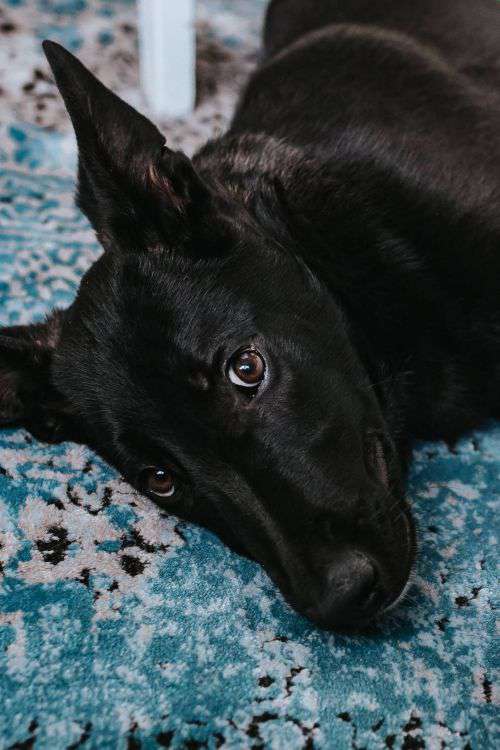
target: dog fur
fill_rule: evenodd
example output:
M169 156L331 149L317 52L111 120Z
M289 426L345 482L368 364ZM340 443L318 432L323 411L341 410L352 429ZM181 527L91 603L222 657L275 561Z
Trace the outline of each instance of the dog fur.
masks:
M176 493L164 503L172 512L210 528L235 549L260 561L294 608L325 628L361 627L395 603L405 589L415 559L415 529L403 492L412 445L417 438L450 440L500 414L500 17L497 0L338 0L272 0L266 16L263 58L242 96L228 133L203 147L192 159L168 149L156 127L100 84L74 57L53 42L44 47L75 128L79 149L78 203L90 220L105 251L83 279L76 300L67 311L56 311L42 324L4 329L0 338L0 422L5 425L23 425L41 439L85 441L118 468L130 483L144 492L143 468L164 465L175 475ZM251 395L228 380L228 362L241 347L260 351L266 366L266 378Z

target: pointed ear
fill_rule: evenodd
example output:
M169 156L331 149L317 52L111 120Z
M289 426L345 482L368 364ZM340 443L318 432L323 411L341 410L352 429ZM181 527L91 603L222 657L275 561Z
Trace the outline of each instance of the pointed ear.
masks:
M79 151L79 178L77 201L93 225L101 242L106 249L117 245L125 249L153 246L166 234L174 237L188 221L190 212L201 207L208 195L189 158L180 152L174 152L166 148L165 139L152 123L104 86L71 54L55 42L45 41L43 47L74 127Z
M0 329L0 426L24 426L35 435L45 440L59 440L64 409L61 398L51 384L51 369L52 357L59 339L63 313L57 310L45 323L23 326L17 326Z

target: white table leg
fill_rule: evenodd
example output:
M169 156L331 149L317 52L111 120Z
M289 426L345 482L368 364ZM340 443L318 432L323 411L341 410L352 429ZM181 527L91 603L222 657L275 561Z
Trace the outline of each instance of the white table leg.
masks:
M189 114L193 110L195 99L195 0L138 0L139 24L140 74L142 90L154 116L158 118L167 117L181 117Z

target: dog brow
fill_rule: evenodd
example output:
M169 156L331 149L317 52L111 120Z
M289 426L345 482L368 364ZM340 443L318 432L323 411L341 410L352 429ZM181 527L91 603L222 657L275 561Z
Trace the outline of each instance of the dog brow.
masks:
M202 391L206 391L210 389L210 384L208 378L201 372L198 371L190 374L188 380L190 384L196 389Z

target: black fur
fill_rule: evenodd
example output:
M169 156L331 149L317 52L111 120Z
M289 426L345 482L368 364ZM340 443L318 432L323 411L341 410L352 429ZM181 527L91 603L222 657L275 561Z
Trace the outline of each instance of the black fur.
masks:
M408 579L415 555L414 528L403 494L407 463L415 438L454 438L500 413L500 17L497 0L338 0L273 0L267 14L264 57L242 97L228 134L204 147L192 160L166 148L158 129L101 85L78 61L56 44L46 43L45 50L76 130L80 153L78 202L90 219L106 252L84 277L75 303L40 326L4 330L0 339L0 418L4 424L23 424L43 438L78 437L97 449L140 490L144 467L165 466L176 473L176 493L167 503L172 512L211 528L231 546L261 562L294 607L324 627L361 626L397 600ZM253 397L227 379L227 362L234 352L249 345L259 350L266 361L266 379Z

